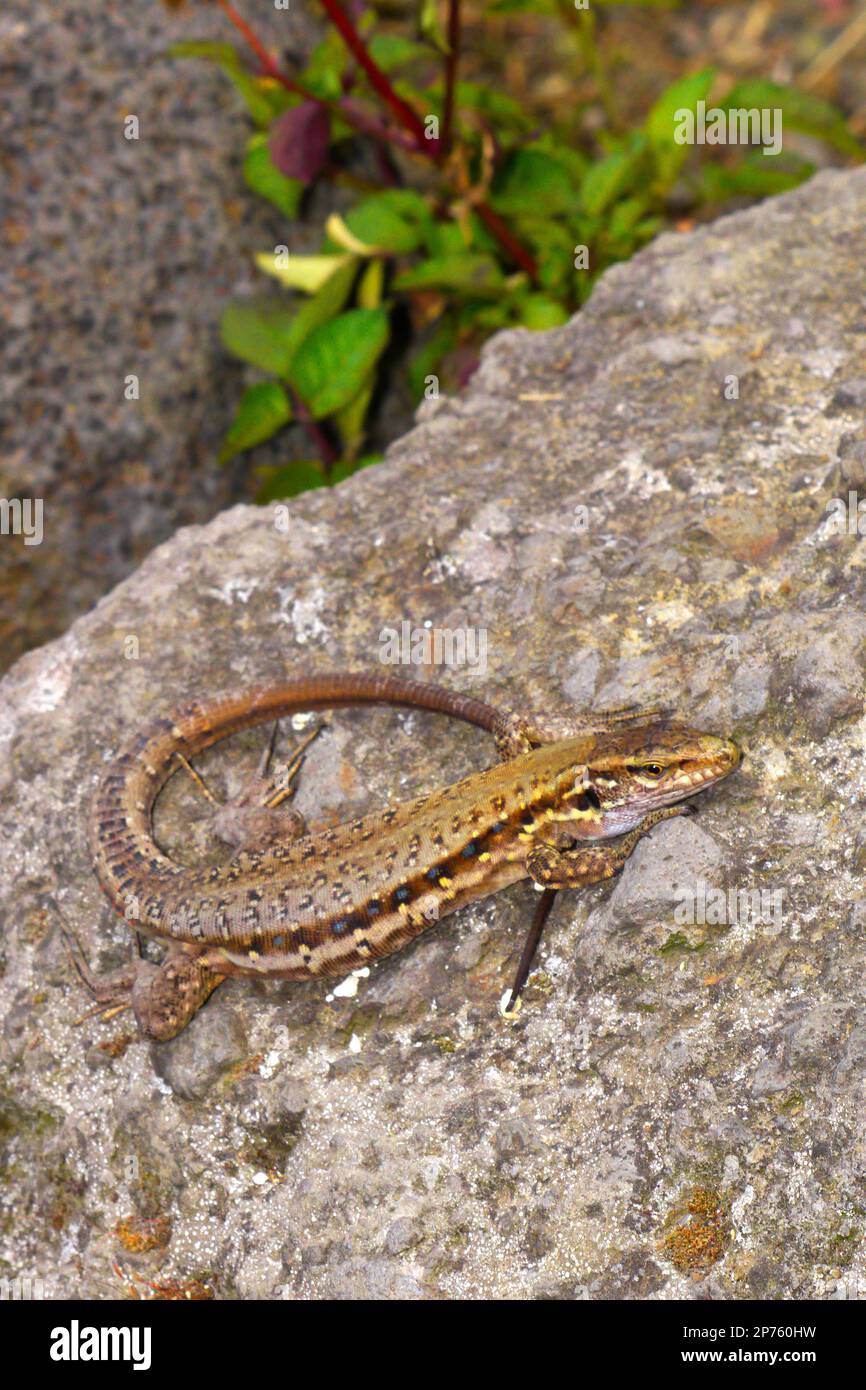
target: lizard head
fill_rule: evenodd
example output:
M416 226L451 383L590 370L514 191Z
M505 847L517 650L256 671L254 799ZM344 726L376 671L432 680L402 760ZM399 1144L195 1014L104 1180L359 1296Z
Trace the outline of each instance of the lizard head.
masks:
M587 820L587 833L592 836L616 836L636 827L648 813L692 796L737 769L741 752L732 740L698 732L681 725L658 723L597 736L594 749L563 799L564 819Z

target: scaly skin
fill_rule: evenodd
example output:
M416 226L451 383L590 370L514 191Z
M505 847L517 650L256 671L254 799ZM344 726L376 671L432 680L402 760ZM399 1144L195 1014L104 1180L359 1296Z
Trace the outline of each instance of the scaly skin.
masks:
M650 715L620 714L579 723L531 721L437 687L382 677L336 676L305 680L187 707L172 718L155 721L104 772L93 806L92 843L97 876L108 897L136 930L169 942L168 954L160 967L140 960L118 974L95 981L78 956L76 960L88 984L103 999L129 994L142 1034L163 1041L181 1030L223 977L239 974L295 979L339 975L401 947L441 917L526 876L547 888L582 886L613 875L652 824L686 809L678 803L733 771L740 757L735 744ZM493 733L505 761L437 791L342 825L293 838L290 825L279 838L244 847L222 866L200 870L182 868L163 855L152 839L151 812L158 793L177 765L175 754L188 758L229 734L300 710L380 702L432 709L467 720Z

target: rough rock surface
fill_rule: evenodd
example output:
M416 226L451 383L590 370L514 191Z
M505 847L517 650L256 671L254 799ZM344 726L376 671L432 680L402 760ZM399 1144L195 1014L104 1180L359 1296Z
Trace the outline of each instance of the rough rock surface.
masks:
M291 504L289 518L240 507L177 535L58 641L23 658L3 682L0 847L7 964L2 983L6 1179L3 1228L4 1271L43 1278L48 1295L122 1293L114 1262L140 1287L197 1281L219 1297L846 1297L866 1295L864 1228L864 705L866 550L857 532L837 534L827 504L866 486L862 233L866 211L866 172L822 175L802 190L688 236L668 236L606 276L580 318L555 333L499 335L465 397L436 402L380 468ZM450 919L337 994L331 985L227 983L176 1041L155 1048L129 1038L128 1015L75 1024L90 1004L67 963L56 923L62 910L102 968L124 958L127 932L102 901L86 853L86 809L101 763L144 718L189 696L305 669L376 667L381 628L404 621L487 630L487 676L459 670L426 674L495 700L559 710L631 700L673 702L697 725L734 734L746 749L743 769L704 798L699 819L659 825L614 884L559 898L526 1005L513 1024L497 1014L535 897L525 882ZM431 717L380 711L339 715L309 753L298 804L311 817L345 817L484 766L490 748L473 730ZM192 784L175 777L158 806L157 837L188 861L219 852ZM254 763L263 738L259 730L200 759L215 786L233 785ZM729 897L719 922L716 890L769 894L766 920L756 921ZM683 921L681 888L704 882L705 920Z

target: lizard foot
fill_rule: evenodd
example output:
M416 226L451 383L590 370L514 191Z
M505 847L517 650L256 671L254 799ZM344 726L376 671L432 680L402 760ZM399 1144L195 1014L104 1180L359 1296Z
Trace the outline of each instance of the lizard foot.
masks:
M132 1007L142 1037L156 1041L166 1041L179 1033L224 978L202 959L200 953L181 946L170 948L164 960L159 965L134 956L126 966L101 974L94 972L88 962L77 938L61 919L60 926L74 968L96 1001L96 1007L81 1017L79 1024L101 1012L105 1021Z

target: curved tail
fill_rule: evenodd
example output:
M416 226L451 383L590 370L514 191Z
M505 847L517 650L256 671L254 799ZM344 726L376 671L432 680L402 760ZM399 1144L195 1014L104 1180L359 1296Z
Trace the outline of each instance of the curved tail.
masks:
M153 839L151 817L157 795L176 768L175 753L190 757L233 733L300 711L372 704L386 704L423 709L459 718L494 734L502 727L503 713L488 704L432 684L407 681L391 676L348 675L301 677L278 685L257 687L235 695L188 703L172 717L159 718L142 729L105 769L93 802L91 821L91 849L100 885L118 911L146 923L148 905L158 903L160 890L185 872L159 850ZM127 911L132 899L137 903L134 912Z

